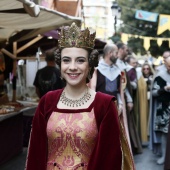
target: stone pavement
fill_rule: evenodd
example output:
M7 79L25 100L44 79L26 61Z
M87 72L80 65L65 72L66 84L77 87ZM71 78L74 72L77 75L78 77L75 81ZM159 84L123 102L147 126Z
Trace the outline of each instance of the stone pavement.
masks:
M134 155L135 164L136 166L136 170L163 170L163 165L157 165L157 163L156 162L159 157L153 154L152 151L150 151L146 146L144 149L143 147L143 152L142 154Z

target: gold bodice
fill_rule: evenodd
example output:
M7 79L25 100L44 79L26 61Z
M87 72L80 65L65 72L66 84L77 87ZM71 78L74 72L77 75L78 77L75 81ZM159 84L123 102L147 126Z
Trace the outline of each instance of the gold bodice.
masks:
M48 151L47 170L79 170L81 169L86 170L90 156L93 150L96 140L98 132L94 113L93 109L89 112L64 113L58 112L53 112L50 117L47 124L48 149Z

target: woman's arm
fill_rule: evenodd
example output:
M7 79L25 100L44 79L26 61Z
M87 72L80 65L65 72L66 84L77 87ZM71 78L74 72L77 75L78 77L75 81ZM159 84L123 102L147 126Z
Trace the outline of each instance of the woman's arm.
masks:
M121 170L122 164L122 155L120 139L120 130L119 125L118 114L116 106L114 102L112 101L111 100L104 114L103 112L104 116L101 121L99 128L99 132L97 141L88 166L88 170L97 170L101 169L105 170L109 170L113 169L117 170ZM96 113L96 114L100 114L101 113ZM102 106L100 107L104 107L106 106Z

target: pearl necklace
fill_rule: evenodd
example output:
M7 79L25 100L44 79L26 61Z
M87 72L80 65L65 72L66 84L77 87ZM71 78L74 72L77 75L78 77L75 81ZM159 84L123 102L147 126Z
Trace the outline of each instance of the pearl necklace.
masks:
M77 100L73 100L66 97L65 91L63 91L61 95L60 100L63 104L71 107L76 107L84 105L86 101L87 102L91 97L91 95L88 91L88 89L83 96L79 99Z

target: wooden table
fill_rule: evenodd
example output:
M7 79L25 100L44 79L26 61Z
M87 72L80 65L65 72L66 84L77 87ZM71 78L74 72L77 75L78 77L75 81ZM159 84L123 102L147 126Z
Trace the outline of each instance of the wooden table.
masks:
M0 164L2 164L10 159L19 153L22 152L23 146L24 136L25 138L24 134L27 129L25 129L25 126L27 126L24 121L24 117L30 115L28 114L29 112L32 118L33 116L36 108L35 104L34 106L25 107L25 106L22 108L10 113L2 115L0 115ZM28 138L27 140L29 140ZM31 125L31 122L30 123Z

